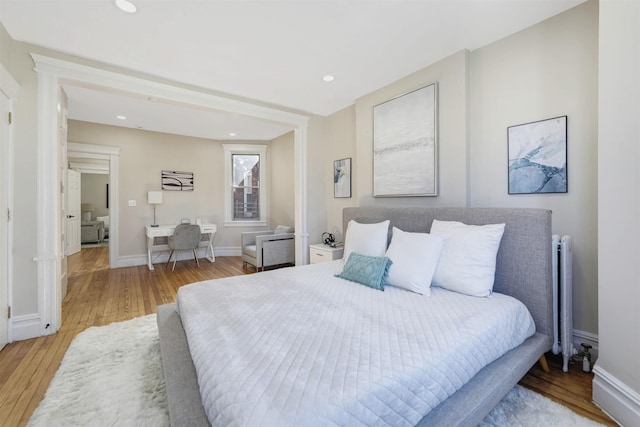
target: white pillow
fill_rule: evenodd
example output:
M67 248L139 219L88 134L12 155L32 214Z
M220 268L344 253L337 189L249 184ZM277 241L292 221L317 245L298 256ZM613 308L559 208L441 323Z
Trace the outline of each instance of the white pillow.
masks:
M442 236L420 233L405 232L393 226L392 240L385 255L392 260L386 282L387 284L406 289L419 294L430 295L430 288L433 276L438 264L444 241Z
M505 224L469 225L454 221L444 221L434 220L431 227L430 233L444 236L445 240L440 259L433 280L433 284L453 291L474 296L485 297L491 295L495 277L496 258L504 230Z
M390 221L386 220L382 222L373 224L365 224L359 223L351 219L347 226L343 259L347 260L352 252L357 252L363 255L374 256L384 256L387 246L387 238Z

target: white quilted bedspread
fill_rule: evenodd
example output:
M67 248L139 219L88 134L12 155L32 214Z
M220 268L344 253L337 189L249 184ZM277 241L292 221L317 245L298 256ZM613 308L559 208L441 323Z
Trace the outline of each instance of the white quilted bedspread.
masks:
M470 297L437 288L427 297L389 286L382 292L332 276L342 270L342 261L324 263L191 284L179 289L177 302L197 374L204 407L212 425L253 426L382 426L415 425L423 416L457 390L483 367L534 333L534 323L525 306L511 297L495 294L489 298Z

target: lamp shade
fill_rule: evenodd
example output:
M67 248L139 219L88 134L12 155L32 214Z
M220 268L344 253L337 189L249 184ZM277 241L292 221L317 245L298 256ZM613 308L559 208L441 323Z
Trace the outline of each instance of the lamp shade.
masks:
M149 191L148 194L148 203L151 204L162 204L163 202L163 195L161 191Z
M82 203L81 206L81 211L84 212L93 212L95 209L93 204L89 203Z

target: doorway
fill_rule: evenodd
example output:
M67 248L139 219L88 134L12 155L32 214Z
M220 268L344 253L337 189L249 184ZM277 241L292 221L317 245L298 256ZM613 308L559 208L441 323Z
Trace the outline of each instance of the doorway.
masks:
M109 268L117 268L118 249L117 245L119 216L118 207L118 178L120 147L68 142L67 155L70 168L80 173L81 179L80 198L81 224L88 228L83 239L81 229L81 247L87 248L91 246L108 246Z
M69 163L70 169L76 171L80 178L79 195L80 217L80 250L95 247L109 247L110 235L110 227L112 212L109 206L109 183L110 179L109 162L105 160L70 158Z
M32 53L38 78L38 135L37 148L41 154L38 160L38 198L37 202L38 218L38 247L43 256L35 259L38 263L38 293L46 303L39 309L43 334L55 333L61 326L61 302L56 293L59 282L59 273L56 263L57 248L51 243L56 241L58 230L52 224L59 218L57 202L43 195L57 193L56 182L50 180L58 168L58 158L49 155L56 147L56 136L51 130L57 127L56 118L58 89L64 84L88 85L175 102L214 111L224 111L292 127L294 131L294 141L295 181L294 186L296 242L296 264L306 264L308 259L307 206L307 136L309 117L252 103L241 101L210 93L193 90L83 65ZM110 156L110 194L111 206L109 258L112 269L118 258L118 205L117 182L118 178L117 161L119 154ZM69 142L69 152L73 150Z

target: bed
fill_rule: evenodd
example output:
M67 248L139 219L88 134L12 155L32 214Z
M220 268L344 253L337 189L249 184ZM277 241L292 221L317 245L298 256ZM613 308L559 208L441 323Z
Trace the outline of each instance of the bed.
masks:
M552 346L551 211L537 209L463 208L346 208L343 212L344 230L351 220L361 224L374 224L389 219L388 231L396 227L406 232L426 233L434 221L458 221L467 225L505 224L495 263L494 294L489 298L472 297L434 288L431 297L413 295L404 289L386 288L384 293L334 277L344 268L344 261L281 270L190 285L179 292L178 303L158 306L158 323L171 422L174 427L217 424L262 425L476 425ZM423 302L439 305L459 316L453 322L460 325L474 310L482 315L485 303L503 303L512 306L525 305L528 311L527 315L533 322L516 344L506 342L502 350L494 338L476 338L473 328L463 328L462 339L474 349L487 348L477 352L451 344L455 357L439 353L440 349L419 350L416 354L410 347L424 341L415 319L425 316L426 324L435 327L435 341L446 338L459 332L438 333L438 319L426 316L434 307L422 307ZM304 334L309 327L295 321L295 312L312 313L320 335L312 338ZM367 304L359 321L349 323L359 306L349 306L354 300ZM336 343L335 333L346 335L349 339L336 341L345 345L321 345L324 338ZM395 346L410 355L412 364L398 358ZM275 334L276 327L267 322L286 325L288 332ZM289 298L290 306L285 310L273 301ZM298 287L286 284L297 276L305 278ZM410 319L392 319L399 311L406 312ZM229 330L244 329L240 338L229 335ZM450 371L449 365L460 365L463 373ZM206 325L203 332L193 332L196 325ZM366 358L366 378L359 367ZM276 366L263 383L269 365ZM329 300L321 300L319 292L330 295ZM528 327L515 325L514 330L525 331ZM238 406L248 402L251 412ZM296 359L293 355L301 352L308 356ZM337 312L328 317L321 315L332 310ZM432 379L439 374L442 378L439 384ZM420 307L412 308L413 301L420 301ZM365 349L354 356L353 348ZM397 371L402 380L394 383ZM247 280L255 281L250 285L239 283ZM229 385L229 389L220 389L222 383ZM287 380L287 371L296 373ZM325 370L333 380L327 382ZM336 316L345 320L333 322ZM269 395L267 403L260 398ZM260 301L252 306L250 300Z

